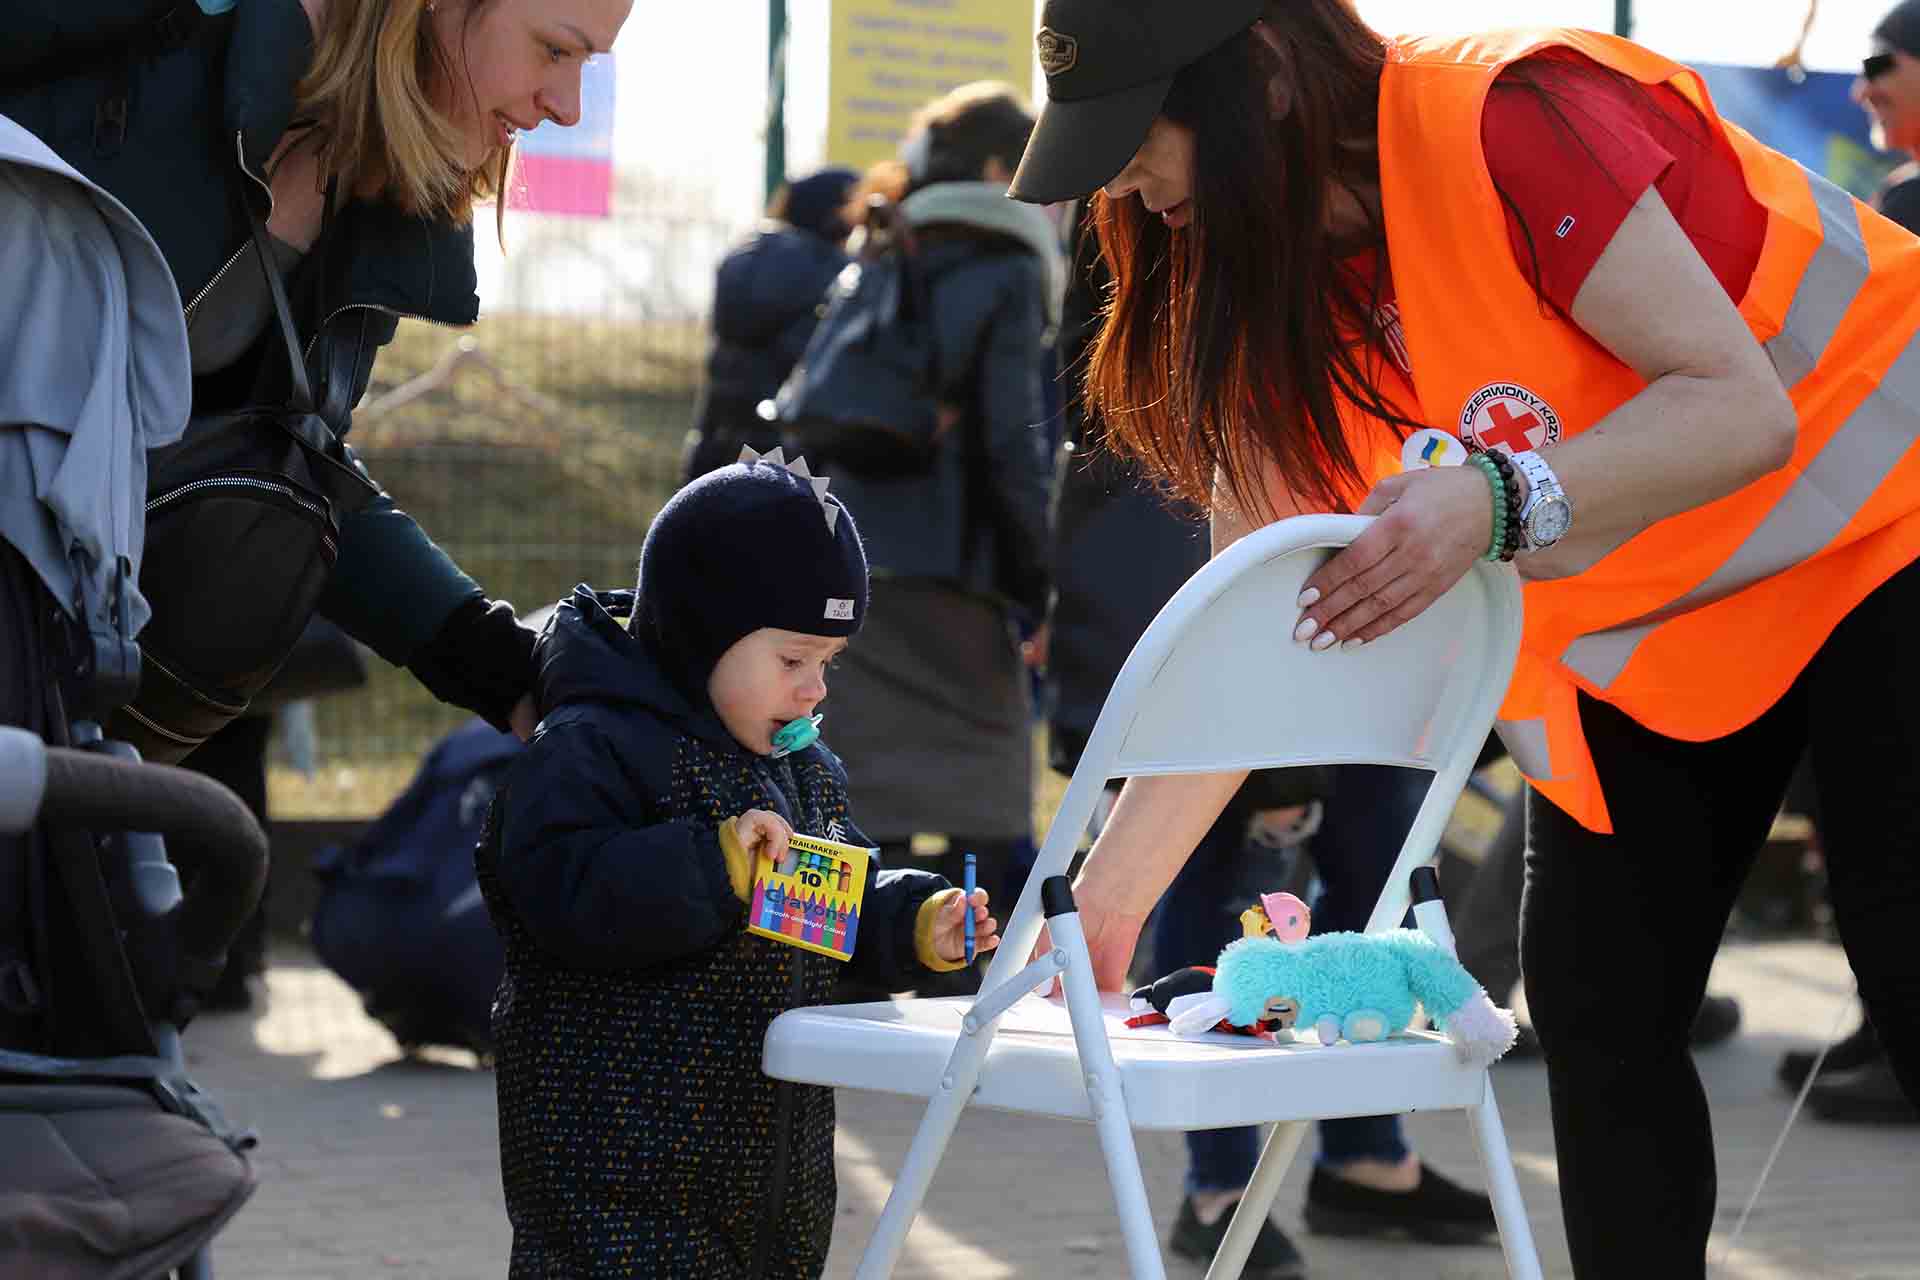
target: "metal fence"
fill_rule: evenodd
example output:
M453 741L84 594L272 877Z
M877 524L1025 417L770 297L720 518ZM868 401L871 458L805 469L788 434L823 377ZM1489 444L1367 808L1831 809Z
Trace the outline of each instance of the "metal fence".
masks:
M703 299L692 298L655 272L585 309L491 311L470 333L409 321L379 359L370 392L356 413L350 440L375 478L492 597L510 600L523 615L560 598L575 584L631 585L647 524L674 487L704 356ZM369 685L284 719L309 735L276 751L273 790L279 816L362 816L378 812L410 776L422 752L468 714L437 702L408 674L371 657ZM538 299L543 269L557 276L586 264L675 261L713 264L739 227L700 206L673 208L658 188L607 222L542 218L509 259L508 296Z

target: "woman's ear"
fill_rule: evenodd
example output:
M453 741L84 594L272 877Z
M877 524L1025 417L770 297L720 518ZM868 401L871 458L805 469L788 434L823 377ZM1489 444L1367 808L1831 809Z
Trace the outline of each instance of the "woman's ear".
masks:
M1270 115L1275 121L1284 119L1291 113L1294 103L1294 86L1293 63L1290 53L1278 34L1264 21L1256 21L1250 30L1270 51L1274 68L1268 79L1267 92Z

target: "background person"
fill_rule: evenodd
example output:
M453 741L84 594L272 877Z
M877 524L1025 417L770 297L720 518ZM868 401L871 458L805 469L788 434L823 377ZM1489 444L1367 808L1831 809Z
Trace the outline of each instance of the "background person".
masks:
M793 181L777 192L759 229L743 244L725 255L717 271L712 312L713 340L683 464L683 482L737 460L743 444L767 453L780 444L778 427L759 418L758 404L772 398L805 348L818 321L825 292L849 261L843 246L851 230L844 208L859 174L847 168L826 168Z
M1920 231L1920 168L1913 159L1920 150L1920 37L1920 3L1910 0L1893 7L1874 29L1870 53L1863 61L1863 73L1853 86L1853 98L1869 116L1873 145L1884 151L1904 153L1909 159L1891 172L1874 200L1874 208L1909 231ZM1920 1110L1895 1078L1870 1017L1863 1011L1859 1028L1830 1047L1821 1066L1821 1076L1808 1091L1807 1106L1816 1116L1832 1121L1920 1123ZM1783 1054L1776 1074L1784 1086L1797 1092L1813 1068L1817 1052L1797 1048ZM1803 765L1795 784L1807 793L1806 807L1817 828L1819 800Z
M859 647L845 655L824 711L850 773L854 809L892 867L906 865L915 833L944 834L943 874L957 882L963 852L977 854L979 883L997 901L1014 901L1033 852L1032 692L1017 625L1044 617L1049 591L1047 527L1051 461L1043 421L1042 367L1061 287L1056 231L1044 214L1006 200L1006 186L1034 120L1019 96L1003 84L979 83L957 88L919 111L898 160L877 166L856 190L854 204L864 219L868 194L894 201L916 240L913 269L930 284L929 325L935 375L928 391L949 424L924 472L885 475L831 449L808 448L810 463L833 471L836 489L859 514L873 572L873 611ZM978 983L976 970L949 980L963 988Z

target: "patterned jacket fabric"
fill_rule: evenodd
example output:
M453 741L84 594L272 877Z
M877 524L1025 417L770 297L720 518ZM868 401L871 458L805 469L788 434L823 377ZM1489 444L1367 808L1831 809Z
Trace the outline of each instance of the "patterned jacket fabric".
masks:
M632 593L581 589L557 609L537 648L542 726L505 780L476 853L480 886L505 942L506 968L493 1013L503 1181L513 1235L512 1278L635 1277L717 1280L753 1276L756 1245L766 1252L765 1277L819 1277L830 1241L835 1203L832 1090L774 1082L759 1071L762 1038L773 1017L789 1007L826 1002L842 967L837 961L745 932L745 910L729 886L716 828L751 807L780 812L797 831L825 835L836 821L849 842L868 843L847 815L845 772L821 745L775 761L740 748L704 701L696 708L668 682L644 646L615 620L632 610ZM924 872L870 872L853 970L860 979L903 990L920 980L912 936L918 906L947 882Z

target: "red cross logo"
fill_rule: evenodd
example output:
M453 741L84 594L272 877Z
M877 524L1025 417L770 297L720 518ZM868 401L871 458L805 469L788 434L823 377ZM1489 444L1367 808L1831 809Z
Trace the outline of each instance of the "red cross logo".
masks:
M1514 416L1507 401L1496 400L1487 406L1487 415L1492 425L1478 434L1486 447L1507 446L1510 452L1523 452L1532 447L1528 433L1541 425L1539 417L1530 411Z
M1524 386L1510 382L1496 382L1484 385L1468 399L1461 414L1460 434L1468 443L1483 448L1504 448L1511 454L1557 444L1563 432L1559 416L1545 400Z

